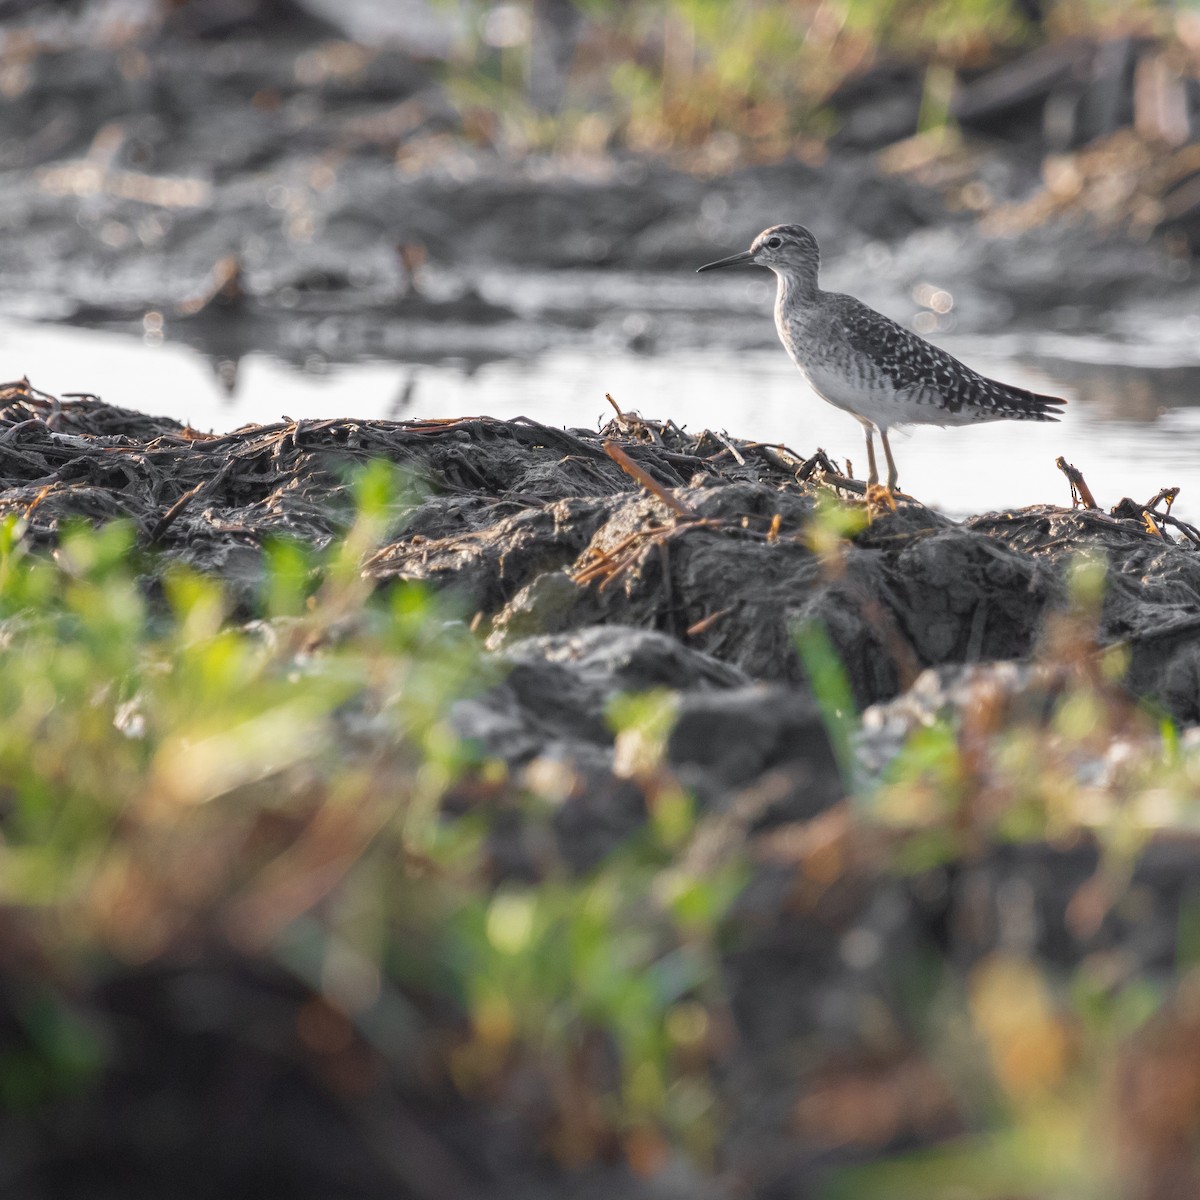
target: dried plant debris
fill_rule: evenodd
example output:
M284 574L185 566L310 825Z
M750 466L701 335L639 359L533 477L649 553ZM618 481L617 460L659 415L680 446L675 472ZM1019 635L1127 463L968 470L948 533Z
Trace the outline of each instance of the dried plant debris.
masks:
M226 577L247 601L254 600L264 542L283 535L322 549L348 526L353 468L378 457L396 463L414 482L387 539L363 564L374 581L422 580L451 592L493 650L523 637L617 624L657 630L761 680L798 681L806 675L794 641L796 627L817 621L827 631L861 706L892 697L928 665L1018 658L1032 652L1047 613L1064 603L1063 571L1081 551L1105 555L1112 566L1099 640L1130 643L1132 680L1188 720L1200 719L1200 697L1188 683L1200 619L1200 562L1195 531L1170 513L1171 488L1143 506L1125 500L1112 511L1036 507L954 522L908 498L872 524L833 528L823 496L860 506L861 482L839 472L822 451L812 455L620 412L600 431L558 429L522 418L506 421L484 417L426 421L288 420L216 436L83 397L55 399L21 381L0 389L0 512L17 514L30 544L51 545L65 519L131 520L144 546Z

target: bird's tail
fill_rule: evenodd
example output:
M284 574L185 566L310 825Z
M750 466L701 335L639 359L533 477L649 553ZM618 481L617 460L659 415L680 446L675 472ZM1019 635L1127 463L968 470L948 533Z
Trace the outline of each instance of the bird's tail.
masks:
M1007 419L1049 421L1058 421L1062 415L1062 409L1067 403L1066 399L1037 393L1010 385L994 384L991 397L995 407L996 415Z

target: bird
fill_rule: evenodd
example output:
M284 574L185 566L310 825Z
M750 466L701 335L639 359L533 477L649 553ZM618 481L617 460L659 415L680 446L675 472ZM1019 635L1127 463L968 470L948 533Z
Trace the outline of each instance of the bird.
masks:
M963 425L1002 419L1056 421L1066 400L1036 393L983 376L938 347L852 296L821 290L818 281L820 254L816 239L808 229L798 224L779 224L761 231L746 251L697 267L698 272L744 265L768 267L778 278L774 323L783 346L814 392L827 402L855 417L864 426L868 461L867 501L876 493L893 508L892 494L898 486L898 472L888 439L890 428L908 424ZM886 491L880 488L873 436L878 431L888 466Z

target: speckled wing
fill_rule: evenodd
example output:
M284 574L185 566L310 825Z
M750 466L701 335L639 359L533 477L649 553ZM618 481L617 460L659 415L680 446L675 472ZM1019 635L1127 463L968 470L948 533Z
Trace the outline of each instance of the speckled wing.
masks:
M846 341L854 354L871 361L882 376L889 380L899 403L913 415L897 416L897 424L906 421L953 424L1002 419L1058 421L1065 399L1039 394L987 378L902 326L850 296L841 296L838 316ZM929 416L919 410L929 404Z

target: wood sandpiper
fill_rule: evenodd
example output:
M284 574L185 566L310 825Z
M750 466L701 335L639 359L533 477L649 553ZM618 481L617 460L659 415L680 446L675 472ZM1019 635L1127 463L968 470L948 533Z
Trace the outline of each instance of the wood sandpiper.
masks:
M802 225L782 224L763 230L747 251L701 266L698 271L741 265L765 266L777 275L775 318L778 335L789 355L817 395L860 420L865 429L869 471L868 496L879 484L873 441L874 430L880 434L888 466L887 498L897 485L898 474L887 437L890 427L909 424L960 425L1002 419L1057 421L1065 400L1035 393L986 378L927 341L849 295L824 291L818 286L819 250L814 236Z

